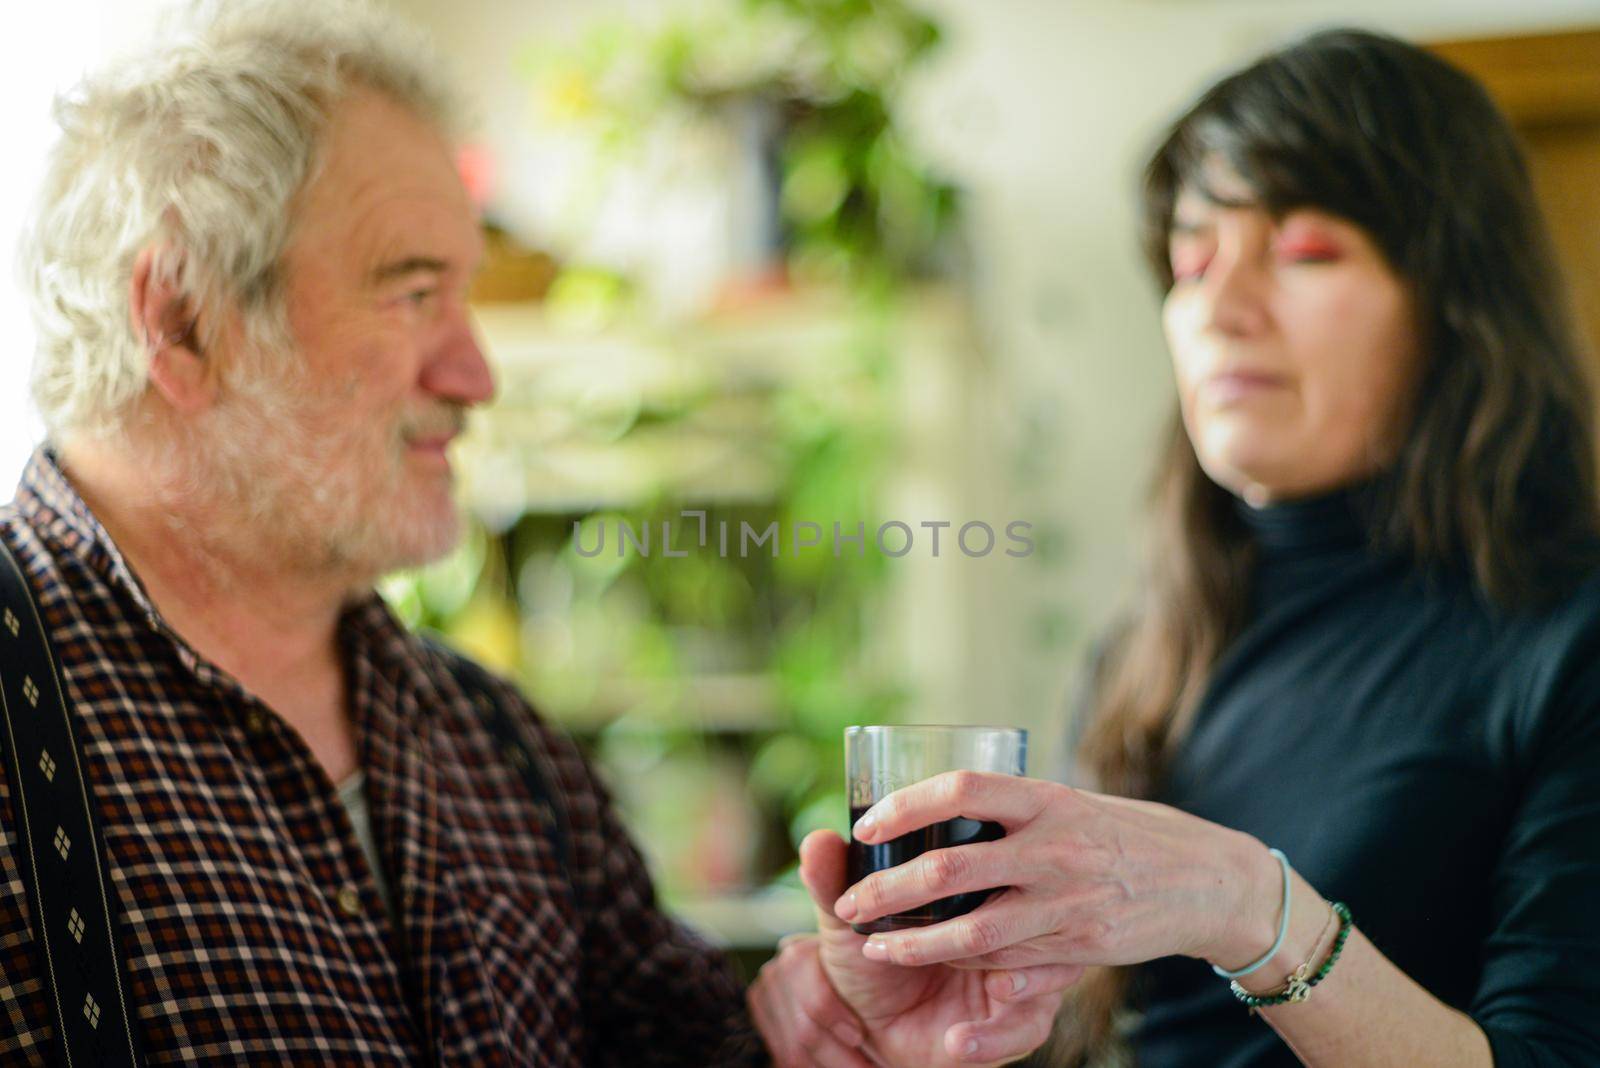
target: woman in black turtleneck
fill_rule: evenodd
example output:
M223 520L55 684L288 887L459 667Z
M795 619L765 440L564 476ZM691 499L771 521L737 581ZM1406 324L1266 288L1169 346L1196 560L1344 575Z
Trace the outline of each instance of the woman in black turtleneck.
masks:
M994 969L1083 968L1052 1064L1099 1063L1124 1044L1142 1068L1237 1068L1304 1063L1320 1068L1600 1065L1600 538L1590 396L1562 291L1515 139L1478 85L1440 60L1391 38L1345 30L1317 34L1218 83L1175 123L1145 172L1145 241L1159 282L1181 410L1158 481L1145 595L1101 647L1077 741L1075 785L958 772L909 787L878 805L856 835L875 842L956 814L1003 823L1005 839L934 852L846 889L836 914L858 922L967 890L1005 888L972 914L927 928L872 936L860 949L870 959ZM843 846L822 831L801 849L810 882ZM1248 1011L1250 999L1291 993L1296 999ZM969 1060L986 1059L981 1025Z

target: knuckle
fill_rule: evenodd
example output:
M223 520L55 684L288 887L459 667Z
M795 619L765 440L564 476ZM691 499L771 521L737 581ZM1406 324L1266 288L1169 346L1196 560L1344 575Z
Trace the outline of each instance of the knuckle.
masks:
M819 1041L822 1035L819 1025L806 1012L797 1010L793 1014L792 1018L793 1026L793 1034L797 1041L806 1045L812 1045Z
M964 803L975 799L981 795L983 778L978 773L968 770L962 770L951 773L947 788L951 800L958 803Z
M983 955L980 959L989 966L997 968L1015 968L1025 966L1031 959L1031 955L1025 950L1019 947L1006 947Z
M827 991L817 984L809 983L796 995L802 1011L809 1018L818 1023L826 1022L834 1007L832 998Z
M1060 783L1044 783L1036 796L1037 811L1042 812L1052 809L1060 809L1080 805L1080 794L1077 789Z
M945 849L936 851L928 855L925 865L925 881L929 889L937 890L963 882L971 871L971 863L963 851L958 849Z
M1007 1001L1012 1000L1014 994L1012 973L1008 970L998 969L990 973L993 978L993 982L989 984L992 996L999 1000Z
M920 966L924 961L924 953L920 942L914 939L900 939L890 943L889 954L890 958L894 963L904 966Z
M1041 845L1043 852L1041 859L1052 870L1064 873L1078 872L1084 869L1084 859L1081 842L1076 831L1066 831L1053 836Z
M1074 922L1070 928L1069 941L1077 950L1090 954L1098 954L1111 946L1114 934L1114 925L1105 919L1097 917L1084 917Z
M880 910L884 897L884 883L890 876L881 874L872 876L860 884L856 892L858 908L870 913L874 913Z
M1003 940L1003 929L993 918L974 916L966 922L963 942L969 954L980 954L992 952L1000 948Z

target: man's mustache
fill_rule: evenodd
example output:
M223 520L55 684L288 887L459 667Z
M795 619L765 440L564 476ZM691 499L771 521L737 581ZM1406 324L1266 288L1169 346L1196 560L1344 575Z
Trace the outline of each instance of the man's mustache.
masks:
M400 433L403 438L409 440L459 435L465 427L466 417L466 406L442 403L433 405L421 411L409 414L400 421Z

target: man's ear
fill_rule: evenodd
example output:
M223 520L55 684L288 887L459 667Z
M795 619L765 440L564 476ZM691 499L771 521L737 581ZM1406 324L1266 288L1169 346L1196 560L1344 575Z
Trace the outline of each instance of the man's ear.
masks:
M136 256L130 284L130 313L134 335L148 352L148 380L169 405L179 413L190 414L209 408L215 397L215 376L201 348L196 312L189 297L180 290L175 280L178 273L170 249L151 246L141 250Z

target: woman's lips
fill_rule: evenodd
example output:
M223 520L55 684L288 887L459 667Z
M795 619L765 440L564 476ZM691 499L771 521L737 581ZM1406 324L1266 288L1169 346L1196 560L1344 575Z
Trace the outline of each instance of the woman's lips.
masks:
M1243 371L1228 371L1212 375L1203 382L1202 391L1208 400L1217 405L1224 405L1286 388L1287 380L1282 376L1263 372Z

